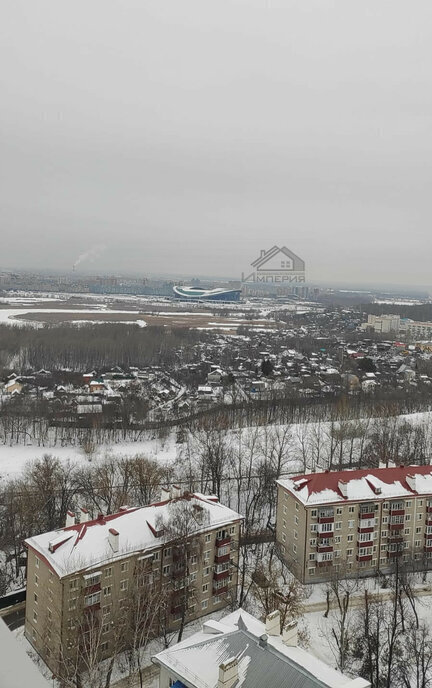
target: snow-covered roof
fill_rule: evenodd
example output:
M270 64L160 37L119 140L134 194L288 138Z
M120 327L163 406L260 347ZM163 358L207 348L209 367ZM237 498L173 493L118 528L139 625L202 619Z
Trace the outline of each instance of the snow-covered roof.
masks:
M293 494L301 502L306 506L317 505L326 503L368 500L382 500L419 495L432 495L432 469L431 465L423 466L401 466L396 467L371 469L336 471L296 476L290 479L279 479L277 483Z
M38 535L27 539L24 543L42 556L56 573L61 577L137 553L154 550L160 547L164 540L163 536L158 536L158 529L161 523L168 522L172 512L172 505L183 499L207 512L202 520L197 519L195 534L243 519L241 515L218 502L217 497L195 493L174 499L167 500L143 507L126 507L117 513L106 516L100 516L94 520ZM119 534L119 548L115 554L109 543L109 531L113 526Z
M238 680L235 684L236 688L261 688L265 686L276 686L280 688L343 688L365 688L370 685L367 681L359 678L353 680L337 671L301 648L284 644L281 636L266 635L265 624L241 609L217 621L210 620L204 623L202 630L182 642L159 653L152 658L153 662L165 667L188 687L199 688L214 688L218 687L219 665L238 658Z

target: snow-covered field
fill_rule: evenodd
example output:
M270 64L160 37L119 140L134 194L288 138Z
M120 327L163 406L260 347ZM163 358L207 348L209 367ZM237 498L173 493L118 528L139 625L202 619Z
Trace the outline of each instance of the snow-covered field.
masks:
M158 461L163 464L170 464L180 457L186 449L186 445L177 443L175 431L173 429L163 441L149 433L145 438L138 441L120 441L116 443L97 445L94 454L87 456L80 445L63 447L50 445L40 446L33 444L8 446L0 444L0 477L11 477L18 476L27 462L41 457L45 454L51 454L63 461L69 460L73 463L84 464L90 460L94 461L107 455L118 456L132 456L141 455ZM255 443L254 456L258 461L265 452L269 436L273 431L276 435L289 427L290 437L286 444L285 453L286 461L283 473L300 473L303 469L304 461L315 463L314 459L319 444L320 462L316 462L316 470L324 470L326 457L329 451L331 422L322 422L318 423L296 424L289 426L271 426L243 428L239 439L240 430L231 430L227 432L227 446L237 450L240 440L245 453L249 444ZM425 426L432 434L432 411L399 416L399 421ZM256 433L261 433L261 439L257 442ZM369 426L373 425L374 419L369 419ZM355 457L357 444L352 455Z
M53 447L28 445L16 445L11 447L6 445L0 445L0 477L8 479L19 476L27 463L39 459L46 454L50 454L58 458L63 462L69 461L77 465L85 465L91 462L97 462L98 459L108 455L117 457L124 456L141 456L151 459L156 459L163 464L170 464L178 457L179 447L175 441L175 435L171 434L165 441L150 438L137 442L121 442L113 444L104 444L98 445L94 453L89 455L84 452L81 446L64 447L58 446Z

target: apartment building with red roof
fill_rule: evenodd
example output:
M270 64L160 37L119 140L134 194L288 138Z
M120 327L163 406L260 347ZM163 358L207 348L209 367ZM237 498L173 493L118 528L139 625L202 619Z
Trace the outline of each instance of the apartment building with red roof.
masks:
M346 576L369 576L392 571L396 561L407 563L412 561L414 567L423 568L432 563L432 466L402 466L398 467L314 473L277 481L276 539L283 557L296 577L304 583L328 581L338 572Z

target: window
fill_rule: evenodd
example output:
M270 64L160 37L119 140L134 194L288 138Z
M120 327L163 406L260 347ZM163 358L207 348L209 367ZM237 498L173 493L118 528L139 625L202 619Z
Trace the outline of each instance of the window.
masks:
M311 532L317 532L318 525L316 524L311 524L310 528Z
M221 595L217 595L213 597L213 604L218 604L222 601L222 597Z
M387 537L387 533L388 534L386 530L383 530L381 534L383 538Z
M311 577L312 576L315 574L315 568L310 568L308 569L308 573Z
M202 586L202 592L204 593L208 591L208 583L207 583Z
M102 607L102 615L104 616L108 616L111 612L112 605L110 604L109 604Z
M421 507L423 506L423 500L419 500L418 504L420 508Z
M299 519L297 515L295 517L295 524L298 525L299 523Z
M211 534L206 534L205 538L205 542L207 543L211 541Z
M38 568L39 568L40 562L39 558L36 555L35 560L35 567Z
M353 549L347 549L347 556L352 556L353 552Z
M76 625L76 619L72 618L69 618L67 624L68 630L72 630L75 629Z
M348 523L348 528L351 529L354 527L354 522L353 520L349 520Z
M283 520L283 528L286 528L287 524L286 520L284 518Z
M311 547L316 546L316 539L310 539L309 544Z
M380 546L381 551L385 551L387 547L387 545L385 544L381 544L381 548Z
M208 576L210 572L210 567L205 567L203 571L203 577Z
M309 559L310 561L314 561L315 559L315 555L316 557L315 553L310 553L309 555Z
M92 606L99 603L101 594L99 590L98 592L85 596L84 601L84 606L87 607Z
M106 596L110 596L111 594L111 586L107 586L103 588L103 595Z
M384 502L383 505L383 509L387 509L389 508L389 504L386 502Z
M411 508L412 504L412 502L413 501L410 500L406 501L406 505L405 503L406 508Z
M317 516L317 510L315 509L314 508L311 512L311 517L314 518Z
M409 521L411 520L411 516L412 515L408 514L406 515L405 516L405 521Z
M110 628L110 624L108 623L102 625L102 634L104 635L108 633L109 633Z
M297 539L298 539L298 531L296 530L294 530L294 538Z
M415 547L419 547L421 546L421 542L420 540L416 540L415 543Z
M153 553L153 562L159 561L160 557L160 553L158 550L157 552Z
M107 578L111 577L112 575L112 567L109 567L105 569L104 573L104 577Z
M127 572L129 569L129 562L127 561L128 562L123 562L121 565L121 572Z
M192 565L196 565L197 563L197 555L191 555L189 559L189 564Z
M218 551L218 556L224 556L222 555L228 552L228 551L226 547L220 547ZM204 553L203 558L204 561L208 561L210 558L210 550L206 550ZM226 549L227 551L220 554L219 553L220 550L224 550L222 549Z
M336 510L336 515L341 515L343 510L341 509L343 508L339 507Z
M349 506L348 511L348 512L352 514L353 513L355 512L355 507L353 506Z
M422 513L418 513L417 516L417 520L422 520L423 516L423 514Z
M170 565L165 565L163 568L163 574L164 576L168 576L170 572Z
M35 592L34 594L34 601L37 605L38 600L38 596Z
M52 612L48 607L47 609L47 616L48 620L52 620Z
M405 528L404 530L404 534L407 535L411 534L410 533L410 528Z
M35 574L35 585L38 586L39 579L37 574Z
M383 524L387 524L389 520L389 517L387 516L383 516L382 518L382 522Z
M201 606L202 610L207 609L208 607L208 599L201 601Z
M341 521L337 521L335 524L335 530L341 530L342 526L342 522Z
M281 538L284 543L286 541L286 537L285 533L282 533Z
M189 581L192 583L196 581L197 577L197 573L196 572L192 572L189 577Z
M335 544L339 544L341 541L341 536L335 536L334 540Z
M293 545L293 553L296 554L297 552L297 547L294 543Z
M420 534L422 532L422 528L420 527L416 527L415 532L417 533L415 534Z
M236 530L236 527L235 526L231 526L229 529L229 535L234 535Z
M352 542L353 540L353 536L352 534L347 536L347 540L348 542Z
M283 514L286 515L287 513L287 507L285 504L283 507Z
M33 611L33 619L34 623L37 623L38 617L38 615L36 611Z
M77 599L75 598L71 598L70 600L69 598L69 603L68 607L69 611L75 610L76 608Z
M299 506L298 502L295 502L295 508L297 512L299 510Z
M78 587L78 579L74 579L70 581L69 582L69 589L72 590L76 590Z

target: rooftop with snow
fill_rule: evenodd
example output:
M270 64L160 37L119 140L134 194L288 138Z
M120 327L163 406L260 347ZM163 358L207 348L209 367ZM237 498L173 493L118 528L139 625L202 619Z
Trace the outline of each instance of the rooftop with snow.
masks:
M67 527L28 538L24 544L43 557L51 568L61 577L136 554L157 550L162 544L173 540L173 534L165 533L163 526L178 515L178 505L188 503L192 508L193 517L190 522L191 535L231 524L242 519L241 515L221 504L215 495L206 496L200 493L178 495L174 497L167 492L168 499L143 507L124 507L117 513L105 516L100 514L97 519L87 520L87 512L83 508L80 523L75 523L74 514L68 512Z
M219 621L210 620L205 622L200 632L154 656L151 660L168 671L171 678L175 678L188 688L217 688L221 686L231 686L237 688L262 688L267 685L281 688L366 688L371 685L362 678L352 679L327 665L305 650L297 646L297 634L296 623L281 635L279 611L269 615L265 624L240 608Z
M394 498L411 497L418 495L432 495L432 469L431 465L421 466L416 465L408 466L401 465L396 467L371 469L335 471L327 471L323 473L313 473L286 479L279 479L277 483L291 493L306 506L340 502L371 500L385 500Z

